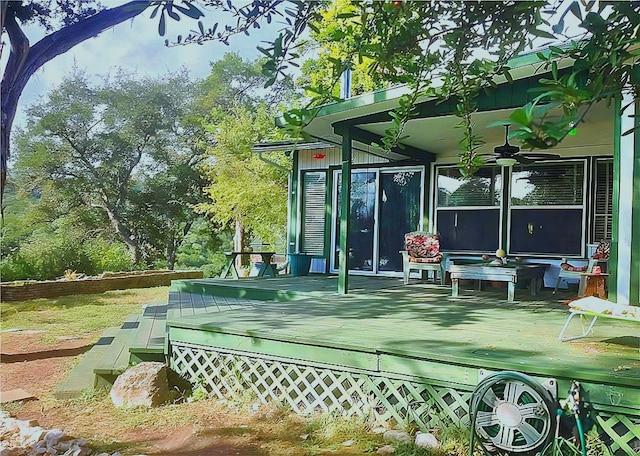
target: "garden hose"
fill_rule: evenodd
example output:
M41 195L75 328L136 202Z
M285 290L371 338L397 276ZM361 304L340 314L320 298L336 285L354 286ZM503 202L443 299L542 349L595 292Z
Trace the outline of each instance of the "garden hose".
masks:
M580 416L581 398L581 389L579 381L574 380L572 382L568 397L567 398L567 404L569 407L575 418L576 422L577 431L580 443L581 451L581 456L587 456L586 446L586 442Z
M557 408L551 395L539 382L524 374L518 372L508 371L504 371L489 376L483 379L476 387L471 397L470 408L471 427L470 432L470 443L469 456L473 456L476 435L477 431L476 427L476 423L481 404L488 391L500 383L507 383L511 381L519 382L525 385L538 395L545 403L548 412L548 420L553 423L557 434L558 428L556 424L551 421L557 417L552 413ZM479 440L480 447L485 454L490 454L490 452L481 440ZM553 435L551 431L548 435Z

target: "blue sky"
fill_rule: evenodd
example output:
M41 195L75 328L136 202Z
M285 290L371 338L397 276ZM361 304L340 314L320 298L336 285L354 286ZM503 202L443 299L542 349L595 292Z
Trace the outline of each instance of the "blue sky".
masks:
M202 78L209 74L210 62L215 62L227 52L237 51L244 59L256 58L260 55L256 48L262 41L274 38L280 26L274 22L269 29L262 29L252 32L251 36L239 35L232 38L229 47L217 42L168 48L164 45L164 38L172 39L179 34L186 35L192 29L197 28L197 22L184 17L180 22L168 21L167 33L166 37L159 37L157 30L158 18L150 19L151 8L132 20L118 25L96 37L79 44L64 54L50 61L34 74L23 92L16 117L15 126L22 126L25 120L24 111L27 106L46 94L51 89L61 82L63 77L70 72L74 65L83 70L91 77L105 76L118 67L132 71L141 76L150 76L161 75L186 67L194 78ZM43 33L39 27L31 26L24 29L32 45L36 43ZM204 25L211 25L220 18L220 14L212 11L205 11ZM5 52L1 61L3 72L8 52ZM108 0L102 3L106 6L122 3ZM8 42L7 38L3 35L3 41Z

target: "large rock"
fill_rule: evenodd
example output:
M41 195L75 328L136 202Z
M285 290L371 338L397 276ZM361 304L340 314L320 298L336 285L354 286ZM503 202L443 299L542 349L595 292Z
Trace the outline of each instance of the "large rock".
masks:
M160 405L172 399L174 394L169 389L167 369L169 368L165 364L158 362L144 362L132 367L119 376L114 383L110 393L112 401L116 407L126 407L141 406L152 407Z
M415 445L419 447L435 449L439 448L440 444L434 435L430 433L426 433L418 432L415 438Z

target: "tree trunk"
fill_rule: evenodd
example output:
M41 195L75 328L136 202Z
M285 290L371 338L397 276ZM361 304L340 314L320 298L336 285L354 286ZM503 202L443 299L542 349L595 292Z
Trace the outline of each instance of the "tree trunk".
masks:
M8 2L2 1L2 17L3 32L7 32L11 46L0 89L1 100L0 113L0 205L2 201L6 181L7 163L10 151L10 135L17 108L18 102L24 88L32 75L47 62L64 53L76 45L99 34L105 30L140 14L150 5L151 1L142 1L136 0L114 8L104 10L86 19L63 28L46 36L34 45L30 46L29 41L22 31L17 21L13 10L8 7Z
M139 265L142 257L140 245L139 245L138 241L131 236L128 230L122 223L118 215L109 207L102 207L106 213L116 233L127 246L131 257L135 265Z
M177 246L174 238L167 239L166 247L167 265L167 269L174 270L175 266Z
M234 251L238 252L242 252L244 247L245 233L244 226L240 220L235 220L235 233L233 238L234 244ZM238 268L243 265L243 255L238 255L236 258L236 267Z

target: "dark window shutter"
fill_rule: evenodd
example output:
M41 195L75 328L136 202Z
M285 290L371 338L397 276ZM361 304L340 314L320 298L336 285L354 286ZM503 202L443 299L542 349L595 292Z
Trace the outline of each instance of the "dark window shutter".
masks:
M301 251L309 254L320 255L324 254L325 203L326 191L326 172L305 172L303 179L303 199L302 218Z
M610 158L606 160L597 160L596 165L595 205L594 234L593 241L598 241L606 239L611 239L612 223L613 185L613 162Z

